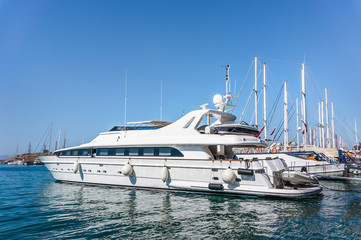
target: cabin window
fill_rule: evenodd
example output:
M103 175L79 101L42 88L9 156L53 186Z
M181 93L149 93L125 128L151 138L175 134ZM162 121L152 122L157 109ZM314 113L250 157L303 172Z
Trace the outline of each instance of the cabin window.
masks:
M115 148L109 148L108 151L108 156L115 156L116 150Z
M123 148L117 148L119 149L115 149L115 155L118 156L124 156L125 154L125 149Z
M143 148L110 148L88 149L82 149L70 150L55 152L54 155L58 154L61 156L89 156L94 153L93 157L95 157L95 152L97 156L156 156L165 157L169 156L176 157L183 157L183 154L178 150L174 148L168 147L147 147Z
M155 149L153 148L144 148L143 151L143 155L146 156L154 156L155 154Z
M138 156L139 154L139 148L131 148L127 151L129 151L129 156Z
M107 156L108 154L108 149L98 149L97 154L99 156Z
M196 117L192 117L183 128L188 128L194 120L195 118Z
M174 148L170 148L171 150L171 156L176 157L183 157L184 155L178 150Z
M169 148L159 148L159 156L170 156L172 155L172 151L171 150L173 149Z
M79 152L79 154L77 155L82 156L90 156L90 149L80 149Z

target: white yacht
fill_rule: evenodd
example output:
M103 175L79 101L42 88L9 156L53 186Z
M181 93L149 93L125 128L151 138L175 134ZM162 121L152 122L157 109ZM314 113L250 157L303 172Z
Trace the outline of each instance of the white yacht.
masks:
M288 169L284 161L279 158L248 159L234 153L234 148L258 147L262 148L266 147L265 142L256 136L254 128L246 127L242 124L235 124L236 116L229 113L225 110L231 99L230 91L226 91L224 98L218 94L212 99L217 109L205 109L192 111L173 123L158 121L139 122L120 127L116 126L109 131L101 133L91 142L74 147L58 150L51 156L40 156L42 161L57 181L107 185L145 189L157 189L243 196L301 198L320 193L322 189L318 182L306 175L284 174ZM292 181L292 176L296 176L298 181Z

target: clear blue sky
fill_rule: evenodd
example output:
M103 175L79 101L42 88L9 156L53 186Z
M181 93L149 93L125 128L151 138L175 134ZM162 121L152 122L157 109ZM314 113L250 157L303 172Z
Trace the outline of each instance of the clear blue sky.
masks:
M187 112L198 108L202 103L212 103L213 94L224 93L224 69L221 65L231 64L232 85L236 79L238 91L254 57L259 56L261 62L268 62L270 74L270 106L284 80L288 81L291 102L300 96L300 64L305 57L311 78L307 79L309 118L315 123L318 117L316 105L319 97L323 97L324 87L329 89L329 101L333 101L340 120L335 119L338 130L353 145L354 137L343 133L342 124L346 124L346 117L352 126L356 117L361 127L361 113L359 109L361 82L361 1L147 1L38 1L0 0L0 155L15 153L17 141L21 152L25 152L30 141L34 150L52 121L54 138L60 128L66 131L68 146L76 145L90 140L115 125L124 124L124 70L128 71L128 103L127 121L160 120L160 82L163 81L163 120L174 121ZM235 114L240 114L252 88L253 74L247 83ZM290 122L292 139L295 123ZM251 121L252 114L248 114L246 120ZM281 110L278 119L283 118ZM316 88L321 95L317 97Z

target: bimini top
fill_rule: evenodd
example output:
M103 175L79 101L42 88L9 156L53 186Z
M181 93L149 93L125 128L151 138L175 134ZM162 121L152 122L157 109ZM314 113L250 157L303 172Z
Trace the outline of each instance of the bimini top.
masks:
M139 122L131 122L126 124L128 125L124 126L115 126L111 129L108 131L122 131L127 130L125 131L132 130L153 130L161 128L170 124L171 124L171 122L165 121L143 121Z

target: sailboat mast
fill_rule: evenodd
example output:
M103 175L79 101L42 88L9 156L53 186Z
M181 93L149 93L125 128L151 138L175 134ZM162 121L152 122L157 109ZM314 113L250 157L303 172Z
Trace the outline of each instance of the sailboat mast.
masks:
M264 99L263 97L264 103L264 111L263 115L264 121L264 139L267 139L267 106L266 86L266 63L264 63L263 66L263 93Z
M324 126L324 102L322 99L321 104L321 132L322 144L322 148L325 148L325 141Z
M306 93L305 76L305 63L302 63L301 75L302 85L302 120L303 138L304 150L306 150L307 140L307 134L306 109Z
M288 109L287 92L287 83L285 80L284 85L284 149L285 151L288 145Z
M355 137L356 143L355 141L356 145L356 150L358 146L358 139L357 132L357 128L356 117L355 119Z
M331 102L331 116L332 114L331 119L332 135L332 147L334 148L338 147L336 146L335 133L334 117L333 102Z
M322 145L322 133L321 126L322 128L321 121L321 102L318 102L318 108L319 118L318 123L319 139L319 145L317 146L321 147Z
M67 147L66 146L66 130L64 130L64 137L63 148Z
M256 57L254 58L255 62L255 83L254 87L255 97L255 125L257 129L258 127L258 88L257 83L258 77L257 73L258 75L258 69L257 65L258 61L258 57Z
M60 148L61 145L61 141L60 143L61 137L61 128L59 128L58 142L58 147L60 150L61 146Z
M325 112L326 116L326 147L328 148L332 147L329 145L331 145L330 136L330 130L328 114L328 103L327 88L325 88L325 106L326 114Z
M162 82L161 80L160 87L161 94L160 105L160 119L162 122Z
M124 134L125 132L124 136L125 138L126 134L126 116L127 110L126 112L127 108L127 69L125 69L125 91L124 89L125 93L124 110Z
M297 151L299 151L299 107L298 98L296 98L296 117L297 117L296 119L297 125L296 124L297 129L296 127L297 141Z
M52 128L52 121L50 125L49 136L49 146L48 151L50 154L51 150L51 142Z

